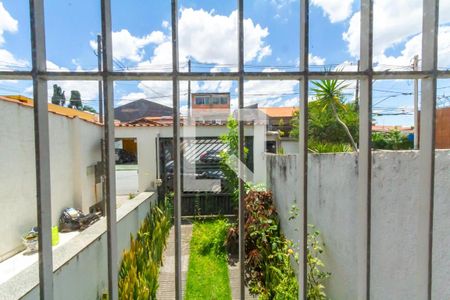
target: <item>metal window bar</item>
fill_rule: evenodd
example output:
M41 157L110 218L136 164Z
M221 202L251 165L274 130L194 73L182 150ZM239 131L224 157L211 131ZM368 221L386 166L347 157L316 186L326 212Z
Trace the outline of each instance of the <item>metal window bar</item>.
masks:
M367 74L364 78L360 80L360 93L359 111L360 115L359 120L359 145L358 162L359 212L358 216L363 217L361 224L366 224L365 233L364 231L359 242L360 247L365 247L365 251L359 253L366 253L365 257L358 258L367 263L359 264L358 269L361 274L366 274L365 279L362 275L358 284L360 298L370 299L371 256L371 202L372 156L371 144L372 128L372 52L373 44L373 0L361 0L360 47L360 69Z
M309 79L309 0L302 0L300 3L300 48L299 59L300 57L299 71L304 74L300 79L300 87L301 93L299 105L299 178L300 199L298 205L302 210L302 218L301 227L298 231L302 234L299 238L299 245L302 253L299 256L299 270L298 274L299 292L298 298L307 300L307 238L308 220L307 216L308 212L307 194L308 176L308 100L309 89L308 87Z
M243 163L239 164L239 203L238 207L239 213L239 256L240 278L240 298L245 299L245 242L245 230L244 226L245 214L245 184L242 176L245 172ZM244 106L244 10L244 0L238 0L238 72L239 76L238 81L238 103L239 113L240 115ZM238 158L241 163L245 161L244 148L245 139L244 132L244 122L242 117L239 117L238 128Z
M117 237L116 199L115 176L114 116L114 82L110 76L110 74L113 70L112 39L111 2L111 0L101 0L101 17L102 39L102 50L103 68L102 73L104 104L104 128L105 148L106 158L105 163L106 185L106 195L105 199L107 211L107 226L108 266L108 285L109 299L118 299L118 260Z
M424 287L420 290L424 291L422 298L431 300L432 296L432 267L433 233L434 195L435 155L435 125L436 103L437 71L439 12L439 0L423 0L422 41L422 70L431 72L431 75L422 79L421 86L422 91L420 125L420 156L419 161L421 170L419 183L423 185L420 190L418 211L429 211L428 218L419 219L418 233L418 237L428 241L428 245L422 244L419 252L424 259L421 261L422 265L421 270L427 270L427 281L424 277L417 285Z
M427 278L423 278L417 283L425 288L424 297L431 300L432 286L432 268L434 165L434 146L436 87L437 79L450 78L450 70L437 70L437 45L439 0L423 0L422 71L372 71L372 28L373 0L361 0L361 67L360 71L344 72L308 71L309 0L301 0L300 47L300 68L298 72L246 72L243 67L244 44L243 25L243 0L238 0L238 17L239 61L238 72L221 72L217 73L197 72L178 72L178 47L177 32L178 4L176 0L172 0L172 30L173 68L172 72L117 72L112 69L111 8L110 0L101 0L103 69L96 72L50 72L46 70L44 12L43 0L30 0L30 16L32 59L32 71L0 71L0 80L33 80L35 105L34 110L35 124L37 204L38 225L40 229L39 269L40 277L40 294L42 299L53 299L53 286L50 212L51 204L48 119L47 98L47 80L95 80L104 82L106 158L107 162L108 242L108 280L110 299L117 299L117 270L118 258L116 244L114 157L113 81L160 80L173 80L174 128L174 144L179 144L179 80L239 80L239 106L243 105L243 80L299 80L302 93L300 119L300 160L300 185L301 205L304 209L302 227L303 235L301 241L304 254L307 252L305 240L307 219L307 131L307 112L308 80L334 79L345 80L361 80L361 104L359 168L360 175L359 184L361 207L366 210L367 220L365 243L367 253L365 269L366 274L363 297L370 299L370 212L371 166L370 131L372 80L403 79L422 79L422 113L420 131L421 194L420 208L429 212L428 218L422 221L417 233L427 238L428 243L420 250L424 257L423 268L428 270ZM175 224L178 231L175 242L180 243L179 189L175 198L176 204ZM305 299L306 271L306 264L303 260L301 266L302 278L298 279L304 292L298 297ZM180 181L179 156L177 155L175 162L177 189ZM181 278L179 255L177 255L177 281ZM177 287L177 299L181 299L181 286L179 281ZM244 299L243 288L243 278L241 278L241 298ZM243 147L240 142L240 154ZM240 209L240 216L244 212ZM243 195L241 190L241 203Z
M33 81L34 113L34 127L35 147L36 169L37 214L37 219L39 231L38 239L39 247L39 265L40 299L53 299L53 263L51 239L51 191L50 168L50 146L49 135L47 81L41 75L46 72L45 26L44 19L44 4L43 0L30 0L30 16L31 36L32 58L32 69L31 73Z
M172 80L173 86L172 90L173 96L173 145L174 167L174 205L175 249L175 294L177 300L182 300L181 255L181 199L182 195L181 188L181 167L180 165L182 161L180 147L180 123L179 92L179 81L178 74L179 70L178 55L178 0L171 0L172 42Z

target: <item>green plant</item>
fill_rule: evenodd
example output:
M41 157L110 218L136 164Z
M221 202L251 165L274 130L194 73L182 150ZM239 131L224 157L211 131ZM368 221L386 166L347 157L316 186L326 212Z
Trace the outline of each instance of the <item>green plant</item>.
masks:
M316 100L322 108L322 111L324 111L328 108L330 108L333 115L336 120L344 130L349 139L354 151L358 151L356 143L347 125L341 119L338 112L339 109L346 111L346 107L342 100L342 90L349 86L343 81L339 81L335 79L327 80L313 81L312 84L317 87L311 90L316 93Z
M172 224L171 219L166 201L157 205L153 206L141 225L136 237L130 236L130 249L123 252L119 275L119 299L156 299L156 293L158 286L158 280L159 270L162 260L162 254L165 247L168 234Z
M231 299L231 292L229 282L227 255L224 244L228 228L230 225L226 219L218 219L217 220L201 221L194 223L192 238L190 244L190 250L189 265L186 288L186 294L185 299Z
M413 149L413 142L409 140L406 135L397 130L391 130L387 132L374 132L372 135L372 147L376 149L395 150L404 150Z
M129 193L128 196L129 200L130 200L136 197L136 194L134 193Z
M318 153L328 153L345 152L349 152L353 151L351 145L342 143L326 143L313 141L308 143L308 148L311 152Z
M258 295L259 299L297 299L299 290L297 279L291 264L298 263L298 252L296 252L294 243L285 237L280 230L279 218L274 205L271 192L260 189L254 190L250 189L245 199L245 240L246 246L245 279L251 293ZM308 231L307 260L308 267L307 290L308 299L317 300L326 299L324 284L325 279L331 274L323 271L324 265L321 259L323 251L323 244L320 240L320 234L318 230ZM228 231L227 240L227 245L238 240L237 227L233 227ZM299 210L294 203L290 210L289 221L298 218Z
M309 149L314 152L335 152L333 151L315 151L314 146L325 144L322 148L326 148L330 150L334 150L332 145L348 145L347 149L351 151L353 150L347 132L338 120L330 106L324 106L323 102L316 100L308 103L308 139ZM344 103L342 98L340 98L338 106L336 103L336 110L338 118L345 124L353 139L357 141L359 134L359 124L358 107L356 103ZM290 134L291 137L298 138L299 134L299 111L295 111L290 123L292 127ZM339 153L344 151L335 151ZM340 147L342 150L343 146L337 146Z
M278 215L273 204L271 192L250 190L245 199L245 206L246 210L244 227L245 227L246 254L245 267L246 265L245 276L246 282L252 294L258 294L260 299L296 299L298 291L298 286L296 278L290 263L290 258L297 259L296 255L293 249L293 243L284 236L280 230Z
M316 230L313 225L309 225L309 229L307 239L307 250L308 248L307 257L307 264L308 268L307 277L307 299L314 300L325 300L326 296L324 282L331 274L331 273L323 271L324 265L321 259L324 244L320 240L320 232Z
M210 222L206 221L204 222L200 222L197 224L207 224L210 226L197 226L197 232L196 241L192 245L194 248L194 250L204 255L211 253L220 256L225 254L225 241L228 229L230 226L229 222L225 219L220 219Z
M229 165L237 165L236 163L239 156L239 146L238 125L238 121L231 116L228 117L227 124L228 132L220 136L221 141L227 146L225 150L220 153L220 166L226 180L226 184L227 188L230 192L232 201L235 205L238 203L239 197L239 179L235 171ZM244 159L246 159L248 152L248 148L244 146Z

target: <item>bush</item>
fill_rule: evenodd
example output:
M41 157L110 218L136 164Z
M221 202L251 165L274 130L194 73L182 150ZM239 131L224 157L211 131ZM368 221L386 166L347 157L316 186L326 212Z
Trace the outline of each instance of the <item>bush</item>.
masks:
M152 207L150 212L144 220L135 239L132 234L130 237L130 249L125 251L122 256L122 260L119 273L119 299L156 299L156 293L158 286L159 269L162 262L162 255L171 226L171 215L165 202Z
M327 153L346 152L352 152L353 150L350 144L340 143L323 143L311 141L308 144L308 148L311 152L318 153Z
M298 262L298 254L294 252L295 245L281 233L278 215L273 202L272 193L267 191L250 190L245 199L245 241L246 245L245 280L250 292L258 295L260 299L297 299L299 290L297 279L292 267L291 262ZM318 230L308 234L308 251L307 260L308 266L307 289L308 299L319 300L326 299L323 282L330 274L321 270L324 266L320 258L323 251ZM228 247L235 244L238 239L238 227L231 227L228 233L227 240Z
M397 130L392 130L388 132L374 132L372 135L372 146L374 149L395 150L406 150L413 149L413 142L409 140L406 135Z
M245 265L246 270L245 279L251 293L259 295L260 299L297 299L298 289L297 279L290 265L290 257L294 255L293 245L280 231L278 215L272 201L272 193L264 191L252 191L247 194L245 201L246 214L245 225L246 256Z

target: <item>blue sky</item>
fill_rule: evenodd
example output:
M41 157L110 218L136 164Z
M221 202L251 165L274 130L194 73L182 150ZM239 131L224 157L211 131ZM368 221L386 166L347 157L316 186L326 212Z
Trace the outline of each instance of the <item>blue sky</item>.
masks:
M170 1L112 0L115 68L119 70L167 71L171 69L170 26ZM180 30L180 68L186 68L187 59L191 58L194 71L226 71L235 69L237 65L236 46L236 1L204 0L180 0L179 22ZM295 70L298 66L299 38L299 0L246 0L244 9L245 25L245 64L247 70L256 71L272 70L277 71ZM100 31L100 1L86 0L46 0L45 4L47 57L49 70L97 70L97 59L95 51L96 36ZM311 0L310 15L310 62L313 69L335 68L355 71L359 48L359 0ZM420 0L376 0L374 11L374 60L376 69L405 70L409 68L412 57L421 52L421 22L422 12ZM0 0L0 69L30 69L30 58L29 8L27 0ZM376 123L390 125L412 125L413 82L409 80L397 81L378 81L374 83L374 111L384 116L376 116ZM258 103L263 106L293 106L298 104L298 86L297 82L252 81L245 84L246 104ZM170 105L171 82L117 82L115 88L115 104L119 105L142 98ZM441 11L439 45L439 66L444 69L450 67L450 1L441 1ZM58 82L69 96L70 90L79 89L86 104L97 107L97 82ZM193 82L192 87L195 92L209 91L230 92L236 102L236 82L226 81L218 82ZM31 95L31 82L0 81L0 94L20 94ZM439 84L438 96L443 103L448 101L450 81L441 80ZM187 82L182 82L181 87L181 105L185 108ZM349 100L353 99L355 83L350 81L350 88L345 92Z

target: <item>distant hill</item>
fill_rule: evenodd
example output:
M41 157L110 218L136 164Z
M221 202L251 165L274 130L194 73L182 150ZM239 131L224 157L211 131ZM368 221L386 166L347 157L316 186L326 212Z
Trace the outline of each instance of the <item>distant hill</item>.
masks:
M144 99L140 99L115 108L114 111L116 120L120 120L122 122L127 122L146 117L172 116L173 108L150 101Z

